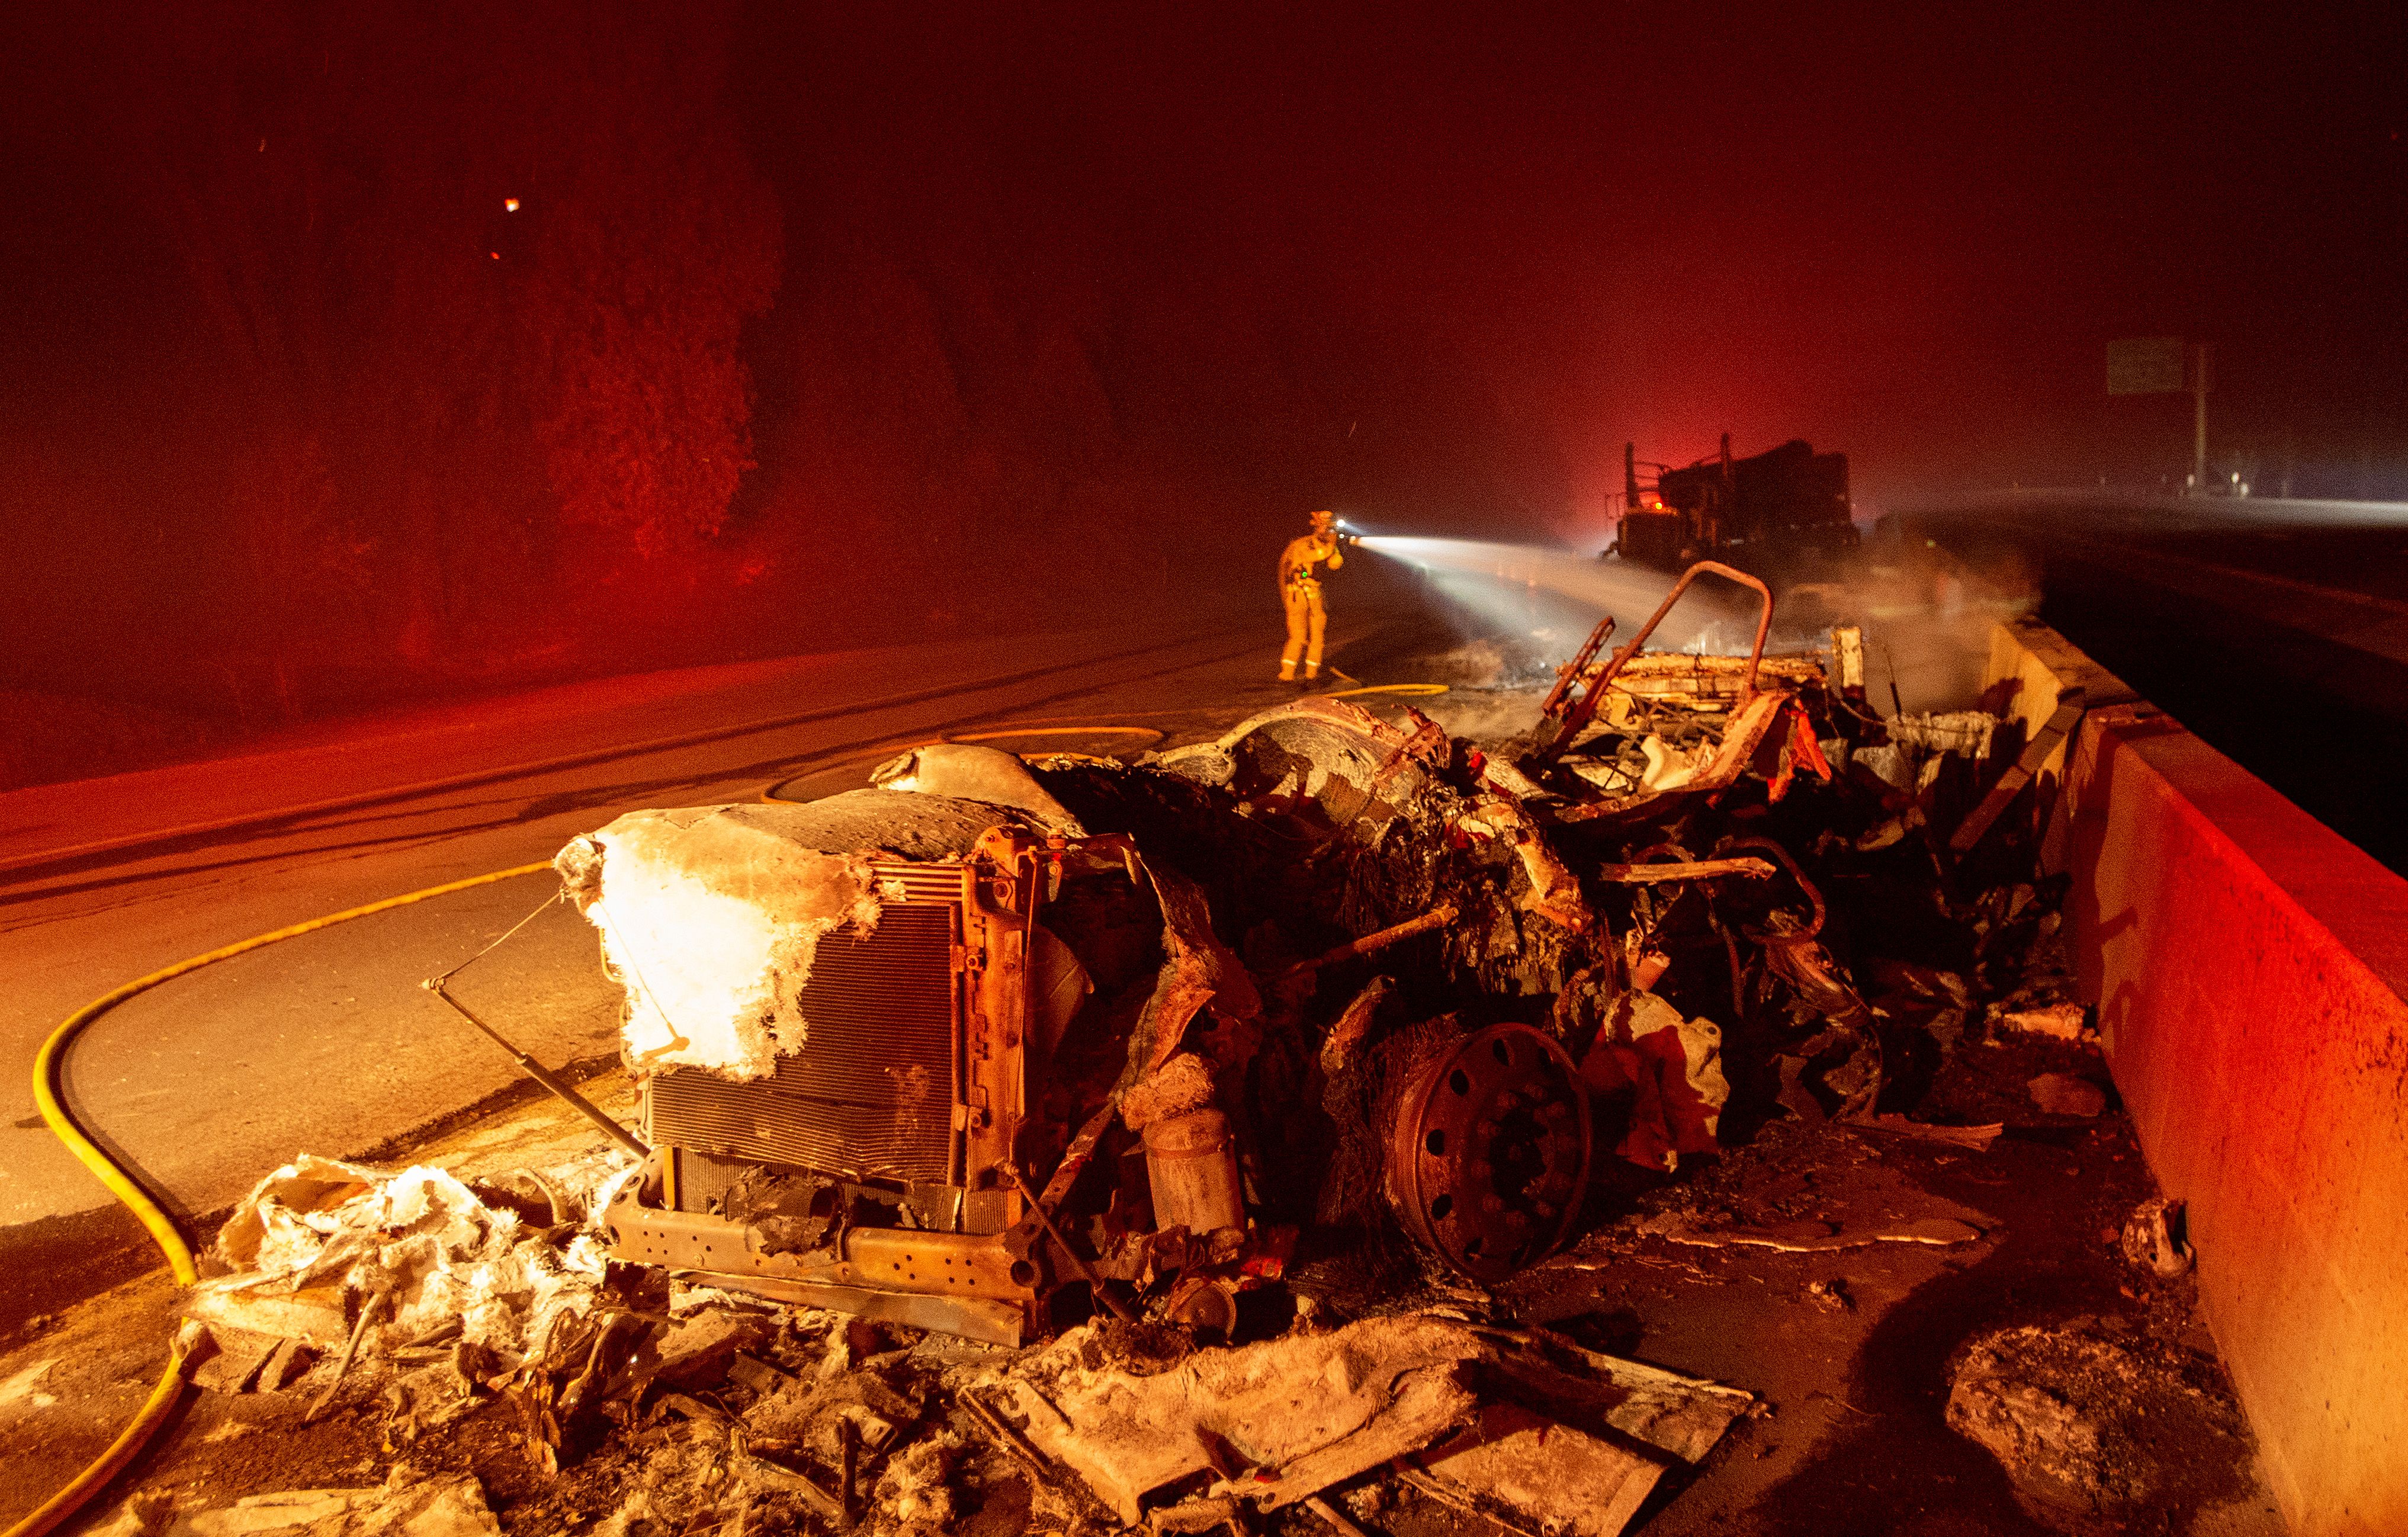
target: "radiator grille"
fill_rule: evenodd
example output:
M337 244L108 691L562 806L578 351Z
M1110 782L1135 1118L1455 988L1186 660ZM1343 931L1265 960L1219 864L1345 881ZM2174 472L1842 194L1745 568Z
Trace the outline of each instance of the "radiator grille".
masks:
M679 1068L658 1073L650 1084L652 1125L656 1140L731 1157L789 1164L852 1176L941 1183L949 1176L954 992L952 957L955 907L948 904L889 902L870 935L841 927L822 939L798 1004L809 1032L802 1052L778 1057L774 1077L738 1084L700 1070ZM960 890L958 869L951 869L951 894Z
M952 864L915 864L878 861L871 864L872 876L886 899L915 903L953 903L960 900L964 887L964 867Z
M689 1212L708 1212L759 1165L754 1162L724 1159L681 1147L679 1152L677 1209Z

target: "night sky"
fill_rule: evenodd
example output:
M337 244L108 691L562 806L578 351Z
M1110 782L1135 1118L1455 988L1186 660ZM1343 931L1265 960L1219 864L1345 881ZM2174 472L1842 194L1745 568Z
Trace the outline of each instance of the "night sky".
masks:
M1164 570L1191 550L1252 550L1322 504L1399 528L1604 540L1625 439L1671 462L1800 435L1849 453L1869 509L2010 484L2147 483L2187 467L2188 402L2104 396L2103 345L2115 336L2181 334L2217 344L2216 446L2314 493L2408 495L2408 25L2397 6L2344 19L2286 9L1704 7L1062 7L423 6L348 11L300 6L16 7L0 28L0 443L11 687L122 686L126 658L189 657L331 698L403 672L452 681L647 658L719 614L731 649L798 649L859 619L846 595L903 574L924 590L888 623L978 625L980 577L1106 561Z
M1259 324L1282 332L1339 322L1434 365L1448 386L1433 420L1375 423L1406 434L1476 435L1480 458L1545 506L1590 507L1618 480L1620 442L1634 437L1668 460L1707 453L1726 427L1747 448L1801 434L1851 451L1873 496L2179 470L2189 427L2184 401L2106 401L2102 345L2117 335L2191 334L2222 348L2217 421L2268 452L2290 436L2301 460L2373 451L2397 472L2408 409L2408 60L2400 11L2380 26L2276 10L2098 19L2099 8L1901 7L1887 17L1720 8L1585 7L1406 23L1380 7L1238 26L1200 7L1150 25L803 28L759 61L761 102L786 57L802 57L803 134L848 148L810 153L933 213L988 190L1019 211L1013 241L1045 265L1054 240L1110 256L1095 280L1173 307L1183 290L1232 272ZM1314 358L1333 407L1355 381L1356 356Z

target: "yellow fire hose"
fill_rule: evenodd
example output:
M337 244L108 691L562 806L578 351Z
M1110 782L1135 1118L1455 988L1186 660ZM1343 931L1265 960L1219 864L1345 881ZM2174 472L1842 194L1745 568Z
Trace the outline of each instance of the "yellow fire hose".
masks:
M1405 697L1429 697L1449 693L1449 685L1430 682L1407 682L1380 685L1366 685L1330 692L1321 697L1335 698L1369 695L1390 695Z
M36 1106L50 1130L144 1226L165 1257L179 1286L189 1286L198 1278L194 1256L175 1224L136 1181L82 1131L62 1101L57 1078L67 1048L85 1027L122 1002L175 978L233 956L348 921L476 886L552 869L548 861L516 867L404 894L256 936L181 961L120 986L75 1011L54 1029L37 1053L33 1078ZM41 1537L72 1516L132 1461L165 1420L179 1397L190 1357L188 1344L179 1338L150 1399L116 1440L77 1477L0 1537Z

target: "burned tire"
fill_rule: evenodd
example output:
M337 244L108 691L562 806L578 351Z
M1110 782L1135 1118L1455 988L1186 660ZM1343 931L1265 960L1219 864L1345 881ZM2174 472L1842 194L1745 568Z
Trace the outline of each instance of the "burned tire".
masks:
M1553 1039L1524 1024L1504 1023L1480 1030L1432 1058L1401 1096L1386 1144L1383 1187L1402 1226L1413 1238L1467 1275L1484 1282L1498 1281L1544 1257L1563 1243L1576 1218L1588 1178L1591 1131L1584 1085L1569 1055Z

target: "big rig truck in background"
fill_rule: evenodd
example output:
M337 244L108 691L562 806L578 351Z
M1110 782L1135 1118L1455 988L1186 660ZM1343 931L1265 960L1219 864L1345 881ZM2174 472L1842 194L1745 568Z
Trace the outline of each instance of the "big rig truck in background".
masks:
M1719 455L1679 468L1637 462L1634 444L1626 444L1626 502L1614 548L1627 561L1677 570L1707 557L1755 569L1773 565L1785 567L1842 553L1856 544L1845 454L1817 452L1799 438L1748 458L1733 459L1726 432ZM1641 480L1641 467L1655 471L1653 481Z

